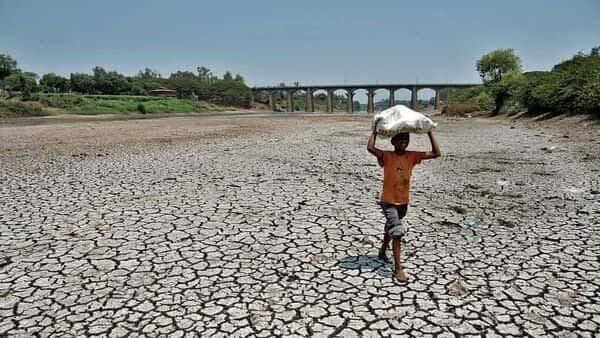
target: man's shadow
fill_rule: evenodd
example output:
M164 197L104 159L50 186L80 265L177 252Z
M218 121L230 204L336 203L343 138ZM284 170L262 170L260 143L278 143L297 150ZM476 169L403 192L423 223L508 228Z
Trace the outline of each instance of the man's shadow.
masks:
M392 277L392 264L389 262L385 262L377 257L376 255L359 255L357 256L349 256L338 260L336 265L345 270L356 270L361 273L366 272L373 272L383 277L390 278Z

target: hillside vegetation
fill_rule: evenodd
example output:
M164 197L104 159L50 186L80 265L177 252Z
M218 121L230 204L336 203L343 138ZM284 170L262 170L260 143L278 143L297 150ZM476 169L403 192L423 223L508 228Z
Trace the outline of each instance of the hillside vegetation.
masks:
M600 47L595 47L588 53L580 52L571 58L556 65L549 71L522 72L520 59L511 49L494 51L483 56L477 63L477 68L485 85L474 88L450 91L448 110L452 113L467 113L475 111L491 111L495 114L512 114L524 112L533 115L588 114L600 118Z
M107 113L169 113L176 112L180 113L213 110L222 110L226 107L249 108L251 103L251 89L245 85L243 77L239 74L234 76L228 71L221 77L214 74L206 67L197 67L196 72L188 71L178 71L165 78L155 71L147 68L132 77L99 67L94 67L91 73L71 73L68 78L52 73L40 75L17 68L17 61L8 55L0 54L0 116L29 116L56 113L98 114ZM152 90L161 87L165 87L175 90L177 97L157 97L149 96Z

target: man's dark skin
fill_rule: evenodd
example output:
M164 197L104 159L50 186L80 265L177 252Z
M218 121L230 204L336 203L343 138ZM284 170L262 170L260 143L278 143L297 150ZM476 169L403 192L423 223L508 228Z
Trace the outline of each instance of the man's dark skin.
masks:
M399 282L404 283L408 281L400 262L401 242L400 238L392 238L385 232L383 238L382 245L379 251L379 258L385 261L389 261L386 254L386 250L389 244L390 240L392 240L392 248L395 266L394 271L394 276ZM367 148L370 153L377 157L378 162L380 166L384 166L383 155L383 151L375 147L377 132L377 124L381 121L379 120L375 122L371 135L369 139ZM399 155L401 155L405 152L410 140L410 133L401 133L392 138L391 142L394 147L394 152ZM432 150L425 153L421 160L438 158L441 154L440 148L431 131L428 134L431 144Z

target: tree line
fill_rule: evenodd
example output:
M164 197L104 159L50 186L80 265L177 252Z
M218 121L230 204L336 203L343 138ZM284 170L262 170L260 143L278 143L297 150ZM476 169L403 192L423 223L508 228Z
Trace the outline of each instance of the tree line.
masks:
M499 49L483 55L476 63L476 68L483 82L483 86L466 90L459 90L451 91L450 106L455 105L458 109L491 110L494 114L526 112L532 114L551 114L555 115L568 113L585 114L600 116L600 46L591 49L588 53L580 52L569 59L554 65L550 71L523 71L520 57L511 49Z
M92 73L71 73L69 77L64 77L51 72L40 76L34 73L22 70L17 67L17 61L7 54L0 54L0 89L9 92L19 92L24 99L30 98L32 93L40 92L55 93L65 93L72 92L84 94L107 95L148 95L151 90L161 87L166 87L175 90L178 98L203 100L216 104L244 107L249 107L252 95L250 88L246 85L242 76L238 74L234 75L228 71L221 77L213 74L211 70L205 67L197 67L196 72L188 71L178 71L172 74L167 78L161 76L157 71L147 68L140 71L134 76L127 76L98 66L93 68Z

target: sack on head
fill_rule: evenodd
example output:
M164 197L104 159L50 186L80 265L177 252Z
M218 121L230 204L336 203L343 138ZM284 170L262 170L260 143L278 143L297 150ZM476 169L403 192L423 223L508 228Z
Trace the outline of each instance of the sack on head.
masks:
M400 133L427 133L438 125L424 115L409 108L403 105L396 105L378 113L374 116L373 125L377 120L381 120L377 126L377 134L384 137L392 137Z

